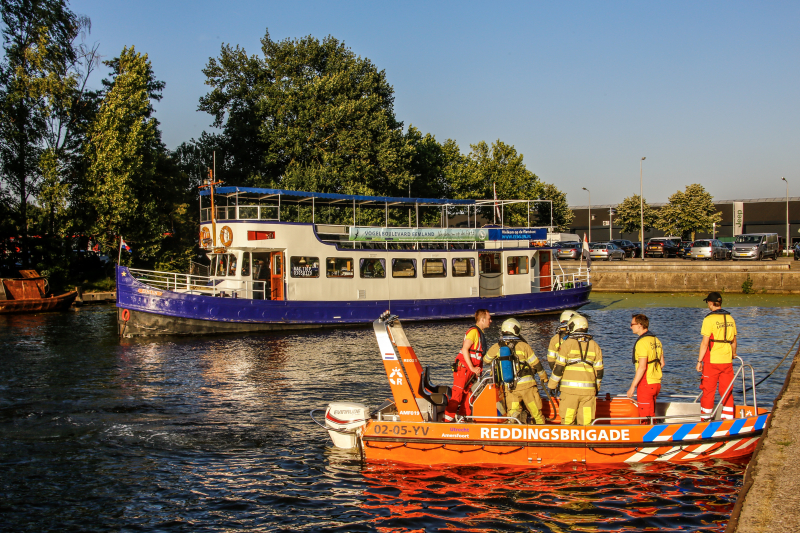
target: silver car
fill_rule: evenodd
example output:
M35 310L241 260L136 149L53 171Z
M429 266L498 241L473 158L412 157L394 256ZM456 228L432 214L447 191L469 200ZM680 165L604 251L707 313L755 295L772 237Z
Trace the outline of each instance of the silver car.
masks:
M688 256L693 260L701 259L710 260L724 260L727 258L728 250L721 242L715 239L694 240Z
M614 259L625 260L625 251L613 243L607 242L602 242L600 243L589 243L590 251L590 255L592 259L604 259L607 261Z
M573 259L578 260L581 256L581 246L582 246L580 242L563 242L559 244L558 259Z

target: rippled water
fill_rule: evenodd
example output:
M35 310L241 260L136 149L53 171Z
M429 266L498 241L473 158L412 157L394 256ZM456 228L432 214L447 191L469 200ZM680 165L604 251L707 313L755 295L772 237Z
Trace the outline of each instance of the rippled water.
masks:
M716 461L682 465L652 465L601 469L568 467L525 469L489 468L421 469L387 465L361 465L354 455L332 447L326 433L311 422L307 412L335 400L356 400L375 406L390 394L371 328L276 335L119 341L115 334L115 308L101 305L67 313L0 318L0 529L11 531L264 531L287 530L320 531L590 531L603 530L722 531L732 508L746 463ZM699 378L692 365L697 353L703 308L650 307L646 310L666 349L664 390L679 394L697 394ZM733 310L740 332L740 353L764 376L783 356L799 331L800 307L743 307ZM586 310L606 361L604 392L623 395L631 379L629 318L636 306L615 306L605 295ZM440 383L449 382L448 368L469 322L405 325L410 340ZM555 325L552 316L521 319L527 339L541 355ZM788 363L759 389L759 402L770 404L782 383ZM497 338L498 322L489 333L490 342Z

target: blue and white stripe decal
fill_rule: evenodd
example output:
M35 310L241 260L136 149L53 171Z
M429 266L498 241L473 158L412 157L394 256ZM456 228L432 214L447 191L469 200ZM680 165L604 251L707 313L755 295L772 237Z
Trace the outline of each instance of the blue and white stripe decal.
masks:
M687 424L683 424L675 433L671 439L675 441L678 440L682 440L697 424L693 423L689 423Z
M767 414L763 414L758 417L755 424L754 429L756 431L763 429L764 426L766 422L768 416Z
M729 431L730 435L735 435L741 432L741 430L747 421L747 419L737 419L731 427Z
M653 426L643 438L643 442L652 442L669 426L665 425L657 425Z
M719 431L719 429L724 423L724 421L717 421L709 423L703 430L701 434L689 434L699 425L696 423L688 423L680 425L672 436L661 436L671 425L655 425L644 435L643 442L669 441L680 441L687 438L694 439L700 438L705 439L723 436L727 434L733 436L744 432L745 433L762 430L768 417L768 413L757 416L753 428L744 428L753 418L748 418L736 419L728 430Z
M722 421L716 421L718 422L713 422L708 425L701 435L701 438L710 438L714 437L714 434L718 428L722 425Z

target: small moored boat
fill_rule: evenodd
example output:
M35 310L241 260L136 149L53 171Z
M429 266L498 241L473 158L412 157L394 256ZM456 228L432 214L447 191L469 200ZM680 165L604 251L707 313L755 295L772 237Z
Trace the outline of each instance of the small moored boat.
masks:
M77 291L72 291L56 296L48 293L47 280L39 275L35 270L20 270L21 278L8 278L0 279L0 314L15 314L57 311L63 311L69 308L77 297Z
M472 390L470 400L473 415L460 418L456 423L441 422L450 387L431 385L428 368L424 369L409 342L398 318L384 313L373 325L393 397L372 412L366 405L353 402L333 402L326 408L324 425L336 447L358 449L367 461L384 461L421 465L515 465L579 463L595 464L640 463L659 461L686 462L715 458L745 458L753 452L769 416L767 409L758 407L754 386L751 403L746 396L736 405L735 420L720 420L721 400L710 417L701 416L699 402L657 402L656 415L652 420L640 420L636 403L626 397L598 396L595 421L588 426L560 425L556 398L543 402L544 425L524 424L520 419L502 416L497 406L501 398L491 370L486 370ZM742 362L732 383L747 373L754 384L754 372L751 366Z

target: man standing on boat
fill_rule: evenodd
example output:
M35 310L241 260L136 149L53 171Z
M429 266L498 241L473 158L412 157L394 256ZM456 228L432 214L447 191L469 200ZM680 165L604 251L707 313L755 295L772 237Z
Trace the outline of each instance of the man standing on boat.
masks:
M514 383L505 383L504 387L506 408L506 416L516 418L522 413L523 406L527 408L530 414L537 424L545 424L545 419L541 412L542 403L537 384L533 375L537 372L543 384L547 383L548 377L541 363L530 346L521 335L521 324L515 319L511 318L504 321L501 327L502 341L494 345L489 349L483 359L483 363L490 364L500 355L501 344L509 347L516 361L511 361L512 366L515 362L517 370Z
M710 312L704 319L701 330L702 339L696 368L698 372L702 372L701 388L702 392L701 405L701 414L705 416L710 415L714 410L715 392L718 387L721 396L731 385L734 376L732 364L732 359L736 357L737 347L737 332L735 323L729 312L721 308L722 298L719 292L712 292L704 299ZM731 390L724 396L721 419L734 419L734 402Z
M632 359L636 372L630 387L627 393L627 397L632 399L635 391L637 399L639 417L655 417L655 406L657 396L661 389L662 371L664 364L663 346L659 339L649 331L649 319L643 314L636 314L632 316L630 326L633 333L639 336L633 347ZM644 424L651 423L648 419L639 421Z
M569 320L567 328L570 335L561 345L548 386L553 390L560 384L561 395L559 413L564 425L578 424L583 425L591 424L594 419L596 408L596 398L603 376L603 368L602 353L599 346L588 333L588 320L577 313Z
M568 321L577 313L572 310L566 310L561 313L557 330L555 335L551 339L549 343L547 355L547 363L551 370L554 368L556 359L561 345L568 335L567 328Z
M484 334L484 330L488 328L491 323L491 317L489 311L485 309L478 309L475 314L476 325L471 327L466 333L461 349L453 365L454 379L451 396L446 407L443 420L447 422L452 422L461 409L467 415L471 414L467 400L469 387L474 378L482 373L482 359L486 350L486 342Z

